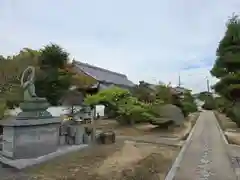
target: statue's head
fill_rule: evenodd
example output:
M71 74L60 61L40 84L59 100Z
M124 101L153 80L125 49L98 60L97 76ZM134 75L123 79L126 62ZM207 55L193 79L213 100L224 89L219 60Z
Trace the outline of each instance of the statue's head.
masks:
M22 75L21 79L21 83L22 85L26 83L24 82L29 82L27 83L32 82L34 81L35 73L35 68L31 66L29 66L29 67L25 69Z
M27 75L27 80L30 81L31 79L31 72L29 71Z
M26 82L31 80L31 72L29 71L27 71L23 77L23 82Z

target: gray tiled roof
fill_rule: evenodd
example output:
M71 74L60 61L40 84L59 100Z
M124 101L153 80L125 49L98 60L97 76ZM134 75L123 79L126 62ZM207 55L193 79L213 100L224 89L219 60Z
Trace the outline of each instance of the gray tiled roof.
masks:
M102 82L118 85L129 86L129 87L134 86L134 83L129 80L128 79L126 75L118 73L108 70L102 68L87 64L88 63L77 62L79 61L73 61L73 63L77 71L79 70L91 76L97 80L97 81Z

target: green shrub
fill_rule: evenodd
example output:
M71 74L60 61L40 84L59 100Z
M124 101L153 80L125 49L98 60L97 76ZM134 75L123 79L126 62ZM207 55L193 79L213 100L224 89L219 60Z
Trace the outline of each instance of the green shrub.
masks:
M183 114L189 115L187 114L195 112L199 109L197 109L197 105L195 103L187 102L182 102L183 107L183 111L186 112Z
M224 111L223 111L226 115L228 117L231 119L232 116L233 118L233 114L232 107L227 107L229 108L224 109Z
M130 92L120 88L115 87L104 90L103 90L98 93L94 95L88 96L85 99L85 104L90 105L103 104L115 114L117 119L119 123L124 124L131 124L143 122L149 122L154 118L155 118L154 114L151 110L151 106L152 105L141 102L135 97L131 96Z
M102 104L106 106L113 107L111 108L115 108L117 107L117 103L120 99L125 98L130 96L130 92L127 90L116 87L112 87L101 91L96 94L92 95L88 95L84 100L84 103L87 105L93 105Z
M236 123L239 128L240 126L240 103L236 103L231 107L233 108L229 109L228 115L231 120Z
M207 110L211 110L216 109L216 104L213 97L211 96L213 95L208 95L210 96L207 96L203 105L202 108Z
M188 91L184 93L183 98L181 102L181 107L180 107L185 117L186 117L191 113L196 112L198 110L197 105L193 96L190 91Z
M148 112L143 112L141 115L143 119L142 118L142 122L152 122L155 118L156 117L152 114Z
M204 105L202 107L203 109L208 110L214 110L215 108L212 104L208 103L204 103Z
M118 105L118 110L117 110L119 122L120 122L123 124L131 124L143 122L149 122L153 116L150 114L149 105L146 104L138 101L135 97L126 97L126 98L119 100Z
M161 106L165 103L162 99L158 99L151 103L147 103L145 102L139 101L137 97L133 97L129 91L120 88L114 87L113 88L105 89L94 95L88 96L84 100L86 105L90 105L90 106L99 104L103 104L104 105L113 112L116 116L117 121L121 124L128 125L132 125L136 123L141 123L146 122L150 123L155 124L162 127L162 128L166 128L167 127L173 123L171 120L161 118L161 110L160 112Z
M105 106L105 113L106 113L108 117L115 118L119 115L117 114L118 108L119 99L120 100L130 96L130 92L127 90L116 87L111 87L113 88L106 89L101 91L96 94L92 95L88 95L84 100L84 104L92 106L100 104Z

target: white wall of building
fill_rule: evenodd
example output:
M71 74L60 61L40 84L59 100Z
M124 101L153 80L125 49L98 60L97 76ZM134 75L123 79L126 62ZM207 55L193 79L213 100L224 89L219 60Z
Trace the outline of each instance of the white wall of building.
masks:
M104 105L97 105L96 108L96 115L98 112L100 116L104 116L104 109L105 109Z
M51 106L53 107L49 107L48 110L53 116L59 116L67 114L69 111L69 107L59 106L55 107L57 106ZM104 106L102 105L97 105L96 108L96 113L99 113L100 116L104 116ZM12 110L7 111L9 112L7 113L12 116L16 116L20 111L21 113L21 109L20 108L16 108ZM74 108L78 109L82 108L79 106L74 106Z

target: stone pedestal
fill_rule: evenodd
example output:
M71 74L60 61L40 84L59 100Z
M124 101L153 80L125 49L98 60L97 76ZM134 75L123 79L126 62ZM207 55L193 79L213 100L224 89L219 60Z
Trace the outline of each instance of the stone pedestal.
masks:
M3 143L2 154L8 158L17 159L33 158L45 155L52 152L56 151L58 147L59 139L59 134L60 118L48 118L50 119L28 120L15 120L1 121L0 123L3 127Z
M85 130L83 125L80 125L76 123L72 124L74 125L70 125L68 126L69 130L68 136L73 139L73 144L78 145L83 144L83 135L85 134Z
M14 159L21 159L34 158L48 154L53 152L57 150L59 142L59 130L61 119L53 117L47 110L49 104L45 98L34 97L25 101L19 105L22 110L14 119L10 120L0 121L0 124L3 128L2 155Z
M85 130L83 126L77 126L76 129L75 144L78 145L85 143L83 142L83 138L85 133Z
M46 99L47 98L40 98L36 97L38 98L34 98L31 100L25 101L21 103L20 102L20 107L22 111L22 112L19 113L16 118L18 120L30 120L35 119L37 120L42 119L51 118L52 116L47 110L49 106L49 104Z

